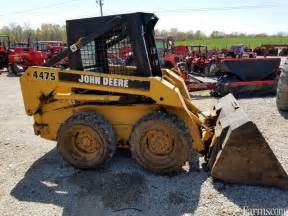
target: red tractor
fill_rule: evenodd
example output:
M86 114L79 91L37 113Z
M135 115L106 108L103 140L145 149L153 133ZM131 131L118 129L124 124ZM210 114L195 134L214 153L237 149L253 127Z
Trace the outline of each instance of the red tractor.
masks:
M32 48L31 48L29 43L14 43L9 47L8 54L8 72L9 74L18 75L25 71L29 66L31 66L42 65L45 61L45 56L42 52L38 51L36 51Z
M221 52L215 51L217 50L212 51L208 51L206 46L195 46L196 49L198 49L198 54L196 57L192 56L191 60L187 63L191 65L191 69L190 71L199 75L206 76L217 76L217 74L221 72L221 68L220 67L223 60L236 59L241 59L256 58L256 53L246 47L243 47L245 46L241 44L239 45L232 45L230 50L225 49Z
M34 48L39 51L41 51L47 55L47 58L50 58L55 55L62 51L65 47L65 43L62 41L38 41L34 44Z
M186 57L186 61L188 68L189 71L199 73L201 74L205 72L206 65L208 64L208 51L207 46L197 45L195 46L189 46L189 53Z
M128 41L124 40L126 41L121 41L119 47L112 47L107 50L107 55L109 63L113 65L133 65L134 60L133 55L133 50L131 45Z
M166 39L162 37L155 37L156 44L159 57L162 67L171 69L172 68L177 67L177 64L181 64L181 68L185 65L187 72L195 71L194 72L199 74L204 75L214 67L211 66L216 66L213 63L218 61L218 57L212 57L208 58L208 51L207 46L198 45L194 46L181 45L175 46L172 36Z
M243 50L234 47L234 56L224 55L227 53L220 52L217 50L208 51L207 46L180 46L172 47L173 43L165 42L165 39L157 37L156 42L158 53L163 62L162 66L169 66L183 78L189 91L210 90L212 95L217 96L224 96L225 94L232 93L238 96L253 95L262 95L273 94L275 91L275 84L277 79L280 61L280 59L255 59L256 55L250 50L243 48ZM202 78L191 74L191 71L199 75L206 76L214 76L214 78Z
M0 35L0 70L4 68L5 67L7 67L8 63L8 52L10 45L10 41L8 36L6 35Z
M62 41L36 41L38 42L34 43L34 49L43 53L45 60L46 61L50 59L55 56L62 51L63 51L66 46L66 44ZM69 63L67 58L66 58L62 60L55 65L57 67L61 67L65 68L69 66L68 65Z
M159 57L162 67L169 68L171 69L177 65L177 63L184 62L185 62L185 59L189 52L188 46L183 45L175 46L174 41L175 40L171 37L167 37L167 39L166 39L162 37L156 37L155 40L156 40L156 44Z

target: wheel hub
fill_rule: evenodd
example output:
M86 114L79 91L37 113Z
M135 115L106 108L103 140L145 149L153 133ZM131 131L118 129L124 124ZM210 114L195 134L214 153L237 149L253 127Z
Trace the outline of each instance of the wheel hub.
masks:
M167 134L163 131L155 130L150 130L146 135L147 142L148 148L152 154L165 155L171 152L173 148L173 139Z
M84 130L82 130L78 132L75 137L75 145L79 151L86 153L92 153L96 152L99 148L100 147L98 143L99 142L96 142L92 135L88 132Z

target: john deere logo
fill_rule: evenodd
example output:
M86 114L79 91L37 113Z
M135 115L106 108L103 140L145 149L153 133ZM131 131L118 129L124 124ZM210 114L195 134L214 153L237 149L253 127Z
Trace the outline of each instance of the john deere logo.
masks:
M70 82L87 84L91 85L108 86L114 87L129 88L144 90L149 90L150 88L150 83L149 81L133 80L109 77L104 77L92 75L88 75L77 73L61 72L60 71L58 76L60 81Z
M129 80L127 79L112 78L100 77L88 75L81 75L81 76L78 80L78 82L82 83L91 84L100 85L116 87L120 87L127 88L129 87L128 82L129 84Z

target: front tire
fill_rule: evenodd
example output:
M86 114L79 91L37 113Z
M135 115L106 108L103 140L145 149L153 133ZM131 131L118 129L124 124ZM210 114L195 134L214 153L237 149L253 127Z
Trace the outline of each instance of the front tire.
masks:
M57 141L58 141L57 146L58 151L62 156L64 160L76 167L84 169L94 168L98 167L113 157L116 147L116 140L115 133L111 125L102 117L92 112L81 112L75 114L68 119L60 128L58 132Z
M156 111L144 117L135 125L130 138L130 150L133 158L142 166L146 169L156 173L167 173L180 170L185 163L185 162L190 161L192 154L192 138L184 122L180 120L177 116L161 111Z

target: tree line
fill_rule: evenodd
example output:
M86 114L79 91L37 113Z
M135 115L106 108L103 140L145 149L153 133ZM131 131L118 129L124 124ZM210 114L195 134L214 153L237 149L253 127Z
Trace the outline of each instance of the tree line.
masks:
M29 38L30 41L43 40L61 40L66 42L66 27L56 24L42 24L39 28L33 29L27 24L22 25L16 24L11 24L0 29L0 35L8 35L11 42L27 42ZM268 37L269 35L262 33L258 34L248 35L244 33L234 32L230 34L227 34L221 31L212 31L212 33L208 35L204 33L204 32L200 30L192 31L180 31L176 28L172 28L169 30L155 30L156 35L164 37L171 36L175 38L175 40L181 41L197 39L217 38L246 37L252 37L250 36L259 37ZM284 32L280 32L269 36L287 37L288 34Z
M272 35L269 35L265 33L253 34L247 34L239 32L233 32L229 34L224 33L226 32L220 31L213 31L209 34L205 34L202 30L190 31L183 32L185 31L180 31L176 28L172 28L169 30L156 30L156 35L164 37L171 36L177 40L179 41L194 40L204 39L213 38L222 38L251 37L278 37L287 37L288 33L284 32L280 32L276 34Z
M67 27L56 24L42 24L39 28L33 29L28 25L10 24L10 25L2 27L0 30L0 35L8 35L12 43L14 42L19 43L23 42L34 41L39 40L37 41L55 40L59 40L66 41L66 28Z

